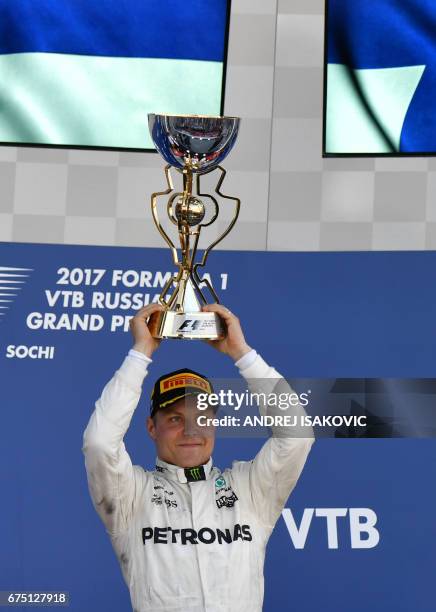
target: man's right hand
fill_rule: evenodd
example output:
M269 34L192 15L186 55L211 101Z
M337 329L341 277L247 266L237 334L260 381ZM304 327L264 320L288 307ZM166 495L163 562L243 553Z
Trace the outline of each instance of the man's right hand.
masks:
M159 347L161 340L152 337L147 324L149 317L155 312L165 310L161 304L154 303L140 309L134 317L130 321L130 330L134 339L134 344L133 349L143 353L150 358L154 351Z

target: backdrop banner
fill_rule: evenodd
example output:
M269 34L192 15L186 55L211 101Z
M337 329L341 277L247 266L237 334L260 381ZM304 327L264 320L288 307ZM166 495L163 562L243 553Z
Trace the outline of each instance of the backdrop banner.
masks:
M308 414L375 414L373 399L382 395L390 407L382 426L377 420L364 430L337 426L331 436L320 436L313 446L301 478L286 505L269 542L265 570L265 611L288 610L295 606L308 612L366 612L433 611L435 602L434 561L436 556L435 483L436 448L434 418L436 365L434 305L436 301L436 252L387 252L291 253L218 251L211 256L207 271L221 301L239 317L248 342L300 392L316 391L317 406L308 404ZM102 390L122 362L132 344L128 321L141 306L156 301L173 268L168 249L0 243L0 380L2 416L0 455L2 506L0 526L0 591L68 591L70 610L85 612L130 610L130 597L109 539L90 501L81 446L83 432ZM236 380L239 374L232 361L201 341L166 341L155 354L124 444L134 463L151 469L156 455L145 428L151 389L156 378L169 371L189 366L216 380ZM219 468L230 466L233 460L250 460L265 440L260 436L218 436L213 457ZM399 413L408 427L393 427Z

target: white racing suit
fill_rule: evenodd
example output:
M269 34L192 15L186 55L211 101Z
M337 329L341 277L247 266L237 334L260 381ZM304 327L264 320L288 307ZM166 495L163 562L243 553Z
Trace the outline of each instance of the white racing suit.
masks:
M103 522L119 561L124 579L129 589L134 612L261 612L264 588L263 568L266 544L284 505L301 473L313 441L313 433L306 437L270 437L252 461L234 461L232 467L223 471L212 464L212 457L204 467L206 479L195 482L187 482L184 470L157 458L155 471L147 471L138 465L133 465L122 441L140 399L142 384L148 366L131 356L127 356L120 368L106 385L84 432L83 449L90 493L96 510ZM271 391L279 381L290 393L290 388L278 373L255 353L255 361L241 372L251 392L259 391L271 378ZM300 414L306 414L300 404L295 410Z

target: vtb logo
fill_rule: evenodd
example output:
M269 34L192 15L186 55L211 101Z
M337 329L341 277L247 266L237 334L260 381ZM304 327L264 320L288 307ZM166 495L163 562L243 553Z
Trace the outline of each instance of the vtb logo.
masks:
M299 527L293 516L291 509L285 508L282 512L283 517L291 539L295 549L304 549L311 524L314 516L325 519L325 525L327 533L327 544L329 549L339 549L338 534L338 519L344 518L348 515L348 521L351 549L367 549L374 548L379 542L380 538L380 534L378 530L375 526L377 522L377 515L371 508L305 508Z

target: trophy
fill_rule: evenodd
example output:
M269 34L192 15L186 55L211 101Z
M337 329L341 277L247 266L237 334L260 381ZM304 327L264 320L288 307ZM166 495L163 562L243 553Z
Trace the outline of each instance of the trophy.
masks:
M237 138L240 119L235 117L218 117L191 115L183 116L148 114L150 132L157 150L167 163L165 173L168 190L153 193L151 197L152 215L157 228L170 248L177 271L166 283L159 298L165 310L153 314L148 323L152 335L156 338L217 339L224 337L225 331L222 321L216 313L202 312L201 306L208 303L205 294L205 287L209 291L213 301L219 303L218 297L208 278L200 276L199 268L204 268L210 251L232 230L239 214L240 202L238 198L225 195L220 191L226 172L220 164L230 152ZM218 218L220 211L217 196L201 192L200 177L216 170L221 172L214 191L221 199L235 203L233 217L223 233L204 250L201 258L196 262L199 240L202 228L209 226ZM180 247L176 248L175 244L161 224L158 211L158 202L161 196L168 196L163 212L168 215L170 222L169 227L176 226ZM175 192L171 174L171 167L183 175L183 192Z

